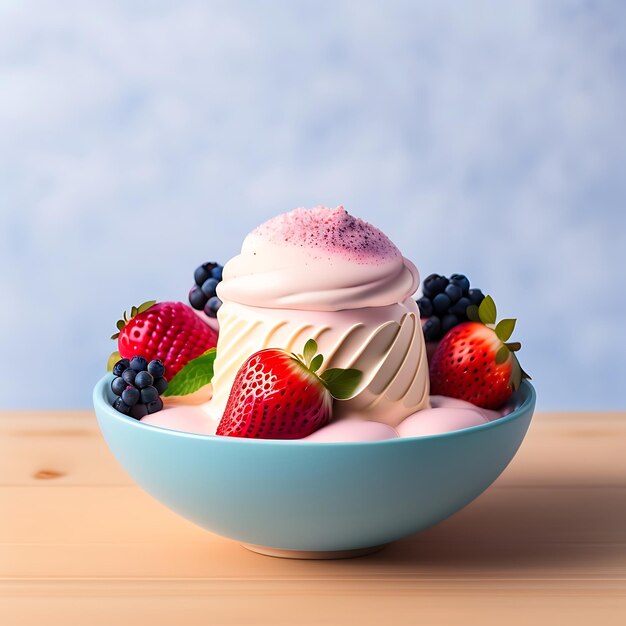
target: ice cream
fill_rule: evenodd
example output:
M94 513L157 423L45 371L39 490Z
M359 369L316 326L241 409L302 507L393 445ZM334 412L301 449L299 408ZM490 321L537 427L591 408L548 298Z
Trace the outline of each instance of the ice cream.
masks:
M363 372L362 381L351 399L335 403L334 420L348 418L379 422L394 427L416 411L429 407L429 383L424 341L417 307L412 297L419 285L419 275L416 268L379 229L346 213L343 207L300 209L273 218L250 233L243 242L241 253L226 264L217 292L223 303L218 314L220 328L213 382L213 399L204 407L215 421L220 419L237 371L246 359L256 351L270 347L299 352L308 338L314 338L325 358L324 367L356 368Z

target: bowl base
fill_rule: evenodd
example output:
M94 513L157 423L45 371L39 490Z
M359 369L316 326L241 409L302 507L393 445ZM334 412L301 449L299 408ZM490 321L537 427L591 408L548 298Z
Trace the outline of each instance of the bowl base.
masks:
M278 558L292 559L315 560L347 559L360 557L380 551L389 544L385 544L369 547L349 550L327 551L310 551L288 550L251 544L241 543L243 547L253 552L267 556Z

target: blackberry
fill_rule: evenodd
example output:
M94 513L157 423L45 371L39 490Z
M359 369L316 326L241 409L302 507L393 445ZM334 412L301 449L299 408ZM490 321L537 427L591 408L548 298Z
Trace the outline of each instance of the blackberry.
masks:
M153 377L158 378L164 376L165 372L165 367L161 360L156 359L151 361L147 366L147 370Z
M113 380L111 384L111 388L113 392L116 396L121 396L123 391L125 390L128 384L121 376L116 376Z
M206 315L213 318L217 317L217 313L223 302L216 296L212 296L214 297L209 298L204 308L204 311Z
M207 262L198 267L194 272L194 285L191 289L188 296L190 305L196 310L200 311L204 311L207 316L212 317L216 317L217 311L221 305L221 301L216 294L216 289L219 283L222 279L223 266L214 262Z
M142 371L137 374L134 385L139 389L142 389L149 386L153 386L154 379L152 375L147 371Z
M426 341L438 341L453 327L468 320L467 309L470 305L479 305L485 297L480 289L471 289L469 280L464 274L452 274L449 278L438 274L431 274L424 279L422 286L422 296L417 301L421 316L424 320L423 331Z
M114 366L112 371L114 375L118 377L122 375L123 371L127 369L130 365L130 359L125 358L118 361Z
M146 415L157 412L163 408L163 402L160 396L167 388L168 384L164 376L165 368L161 360L153 360L148 363L146 359L140 356L135 356L132 360L124 359L116 364L121 375L115 376L111 383L111 389L117 397L113 403L113 407L120 412L139 420Z

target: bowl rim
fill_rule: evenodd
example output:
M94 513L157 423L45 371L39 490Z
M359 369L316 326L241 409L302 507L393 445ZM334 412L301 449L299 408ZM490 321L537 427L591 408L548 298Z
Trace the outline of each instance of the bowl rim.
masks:
M331 442L306 441L301 439L282 440L274 439L233 438L175 430L143 423L114 409L109 403L107 398L108 388L113 377L112 373L108 373L95 384L93 391L93 401L98 419L103 413L107 418L111 418L132 427L152 430L162 435L213 441L220 441L227 445L251 445L312 446L322 448L328 446L402 445L408 442L423 441L461 437L469 433L475 433L500 427L522 417L530 410L532 414L536 400L536 393L532 384L524 380L518 392L522 395L522 402L509 414L486 423L457 430L437 434L369 441Z

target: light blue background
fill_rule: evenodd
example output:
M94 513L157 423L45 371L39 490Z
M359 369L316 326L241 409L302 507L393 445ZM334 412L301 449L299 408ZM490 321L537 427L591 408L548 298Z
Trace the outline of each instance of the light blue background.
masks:
M195 265L207 259L225 260L237 252L245 234L268 216L299 206L344 204L348 210L382 227L425 274L462 271L495 297L503 314L520 317L516 337L523 342L522 363L535 379L540 408L624 408L625 350L626 186L626 4L618 2L385 2L0 2L0 345L2 352L0 407L88 407L92 388L114 346L109 337L122 310L148 299L185 299Z

